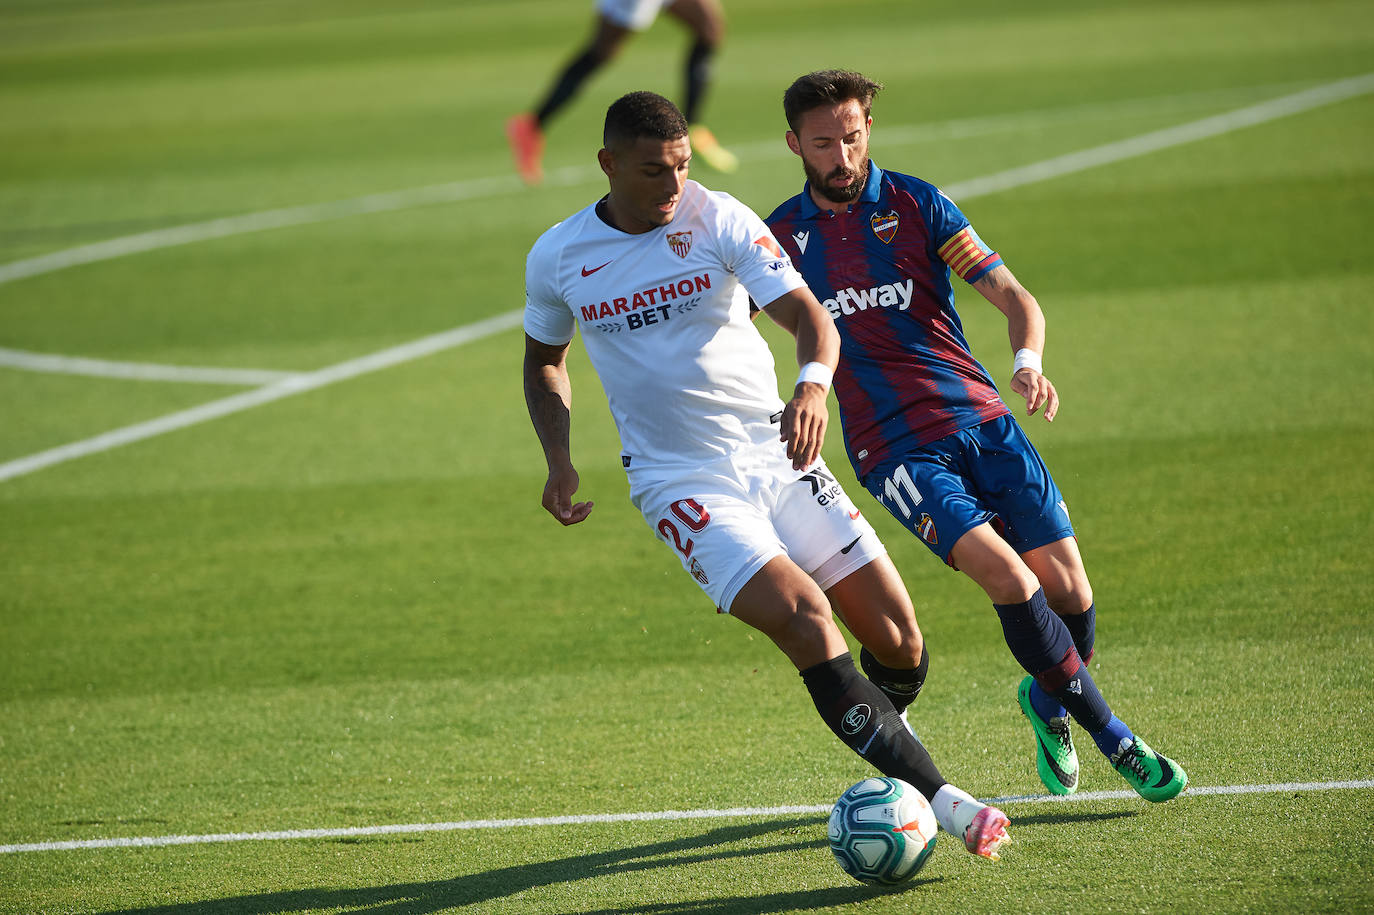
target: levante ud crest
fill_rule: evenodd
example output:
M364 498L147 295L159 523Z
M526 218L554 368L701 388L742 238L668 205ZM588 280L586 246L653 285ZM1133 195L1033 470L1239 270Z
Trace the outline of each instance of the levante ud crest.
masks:
M885 244L890 244L899 229L899 216L895 210L885 214L874 214L871 218L871 227L877 237Z

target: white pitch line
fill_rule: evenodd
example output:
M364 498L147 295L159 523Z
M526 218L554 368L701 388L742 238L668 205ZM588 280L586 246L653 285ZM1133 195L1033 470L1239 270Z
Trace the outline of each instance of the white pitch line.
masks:
M0 845L0 854L136 847L162 847L183 845L278 840L295 840L460 831L633 822L779 816L829 813L830 805L805 805L801 806L747 807L720 809L677 810L425 823L336 828L302 829L246 833L230 833L56 841ZM1358 790L1374 788L1374 780L1189 787L1178 800L1215 795L1270 794L1309 791ZM1088 792L1068 796L1024 795L988 799L985 803L1060 803L1137 798L1132 790Z
M173 431L465 343L520 324L521 313L515 310L476 324L447 331L409 344L283 380L259 389L0 464L0 482L63 462ZM1270 121L1374 91L1373 72L1214 116L947 186L946 193L965 200L1080 171ZM256 229L299 224L346 213L380 212L429 203L479 196L482 188L508 189L512 180L499 178L368 197L309 207L296 207L148 233L0 266L0 283L77 264ZM574 184L581 181L587 169L568 168L549 175L550 184Z
M184 366L105 360L38 353L0 347L0 367L50 373L114 378L125 380L170 381L176 382L256 386L269 384L302 374L298 372L252 369Z
M202 241L266 230L310 224L344 217L380 213L441 203L449 203L514 191L522 187L516 176L500 176L369 195L324 203L287 207L165 228L76 247L0 265L0 284L85 264Z
M1006 190L1220 135L1374 92L1374 73L1369 73L1180 125L947 186L944 191L951 197L965 199Z
M90 438L0 464L0 482L73 459L118 447L259 406L471 342L517 326L521 323L522 311L512 311L469 325L456 328L315 371L292 375L268 385L144 422L121 428Z

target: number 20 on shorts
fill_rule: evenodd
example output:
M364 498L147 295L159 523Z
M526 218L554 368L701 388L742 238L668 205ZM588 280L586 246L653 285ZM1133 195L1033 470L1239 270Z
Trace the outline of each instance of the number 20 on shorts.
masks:
M709 512L693 498L675 501L670 507L671 515L692 533L699 533L706 527L710 520ZM683 538L672 518L664 517L658 522L657 529L666 541L670 541L685 558L690 558L694 547L694 541L690 538Z

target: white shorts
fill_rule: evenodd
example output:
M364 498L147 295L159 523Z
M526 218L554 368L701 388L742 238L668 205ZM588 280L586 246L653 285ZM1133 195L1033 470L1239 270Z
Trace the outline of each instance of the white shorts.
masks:
M774 557L785 554L825 590L887 552L871 526L863 517L822 460L802 472L794 470L778 448L779 460L749 470L736 465L686 473L675 479L632 488L631 498L652 529L673 550L685 568L722 612L727 612L741 588Z
M636 31L643 31L651 26L661 9L669 5L673 0L598 0L596 10L611 22L622 27Z

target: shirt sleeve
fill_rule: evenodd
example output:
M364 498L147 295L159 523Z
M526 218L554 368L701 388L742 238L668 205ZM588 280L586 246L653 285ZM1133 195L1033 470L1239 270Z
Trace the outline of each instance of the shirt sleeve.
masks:
M1002 263L1001 257L983 242L959 208L941 192L936 192L931 213L932 235L938 245L937 253L956 275L971 284Z
M558 259L559 249L549 243L547 233L534 246L527 257L525 278L526 294L523 322L525 333L539 342L554 346L570 343L575 333L576 325L572 310L558 289Z
M720 194L719 199L721 260L739 280L755 304L766 306L785 294L805 285L805 281L784 252L771 231L758 215L729 195Z

